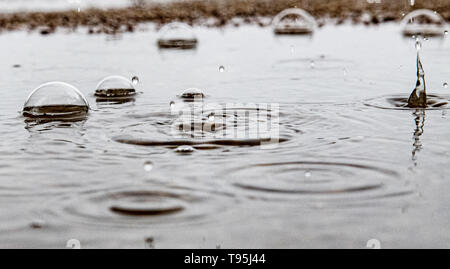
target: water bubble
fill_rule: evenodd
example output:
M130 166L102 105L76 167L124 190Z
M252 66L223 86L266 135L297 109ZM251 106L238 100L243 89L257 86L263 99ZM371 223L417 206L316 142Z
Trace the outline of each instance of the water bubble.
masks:
M312 174L311 173L310 171L306 171L304 175L306 179L307 178L310 178Z
M196 150L191 146L187 145L184 145L177 147L175 150L176 153L184 154L188 154L193 152Z
M136 76L134 76L131 81L132 81L133 84L136 85L139 83L139 78Z
M213 112L208 115L208 120L212 122L215 120L215 115Z
M444 32L444 35L448 35L448 31L446 29Z
M311 34L317 26L315 19L309 13L304 10L297 8L290 8L282 11L274 17L272 24L274 28L274 33L283 35L286 34L290 35L295 34L295 35L306 34Z
M46 221L45 221L41 219L35 219L30 223L30 227L34 229L40 229L46 226L47 225Z
M219 72L223 73L225 71L225 67L224 66L220 66L219 68Z
M171 109L173 109L175 106L175 102L173 101L171 101L170 104L169 104Z
M448 88L448 83L446 81L444 84L443 82L443 87L446 88Z
M315 67L315 63L313 59L312 61L311 59L310 64L311 69L314 69Z
M153 168L153 163L150 161L146 161L144 164L144 169L146 172L150 172Z
M196 47L198 42L196 37L193 31L192 27L187 24L178 22L174 22L168 24L161 28L159 32L160 32L159 37L157 43L160 48L165 48L186 49L192 49Z
M189 88L184 91L183 92L180 96L182 98L188 100L198 99L202 99L206 96L205 95L202 90L201 90L197 88Z
M100 97L104 97L108 98L115 97L124 97L135 96L136 92L134 85L136 84L132 82L126 78L121 76L110 76L105 78L98 84L95 92L95 96ZM137 76L133 78L138 80Z
M413 11L404 17L401 23L402 29L405 36L419 35L426 36L439 36L444 32L444 28L446 24L444 19L436 12L426 9L419 9Z
M83 95L78 89L71 85L63 82L49 82L42 85L32 91L24 105L23 111L23 115L27 117L62 117L85 116L89 110L89 106L87 101Z

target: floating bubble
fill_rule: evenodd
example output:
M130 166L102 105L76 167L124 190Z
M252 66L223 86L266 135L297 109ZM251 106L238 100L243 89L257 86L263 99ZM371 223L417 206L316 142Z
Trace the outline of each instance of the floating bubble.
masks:
M180 98L182 98L188 101L191 100L198 99L202 99L206 96L205 95L202 90L195 88L187 88L180 96Z
M448 83L446 81L444 84L443 82L443 87L446 88L448 88Z
M430 36L440 36L444 33L446 26L444 19L436 12L426 9L421 9L413 11L404 17L401 23L404 35L407 36L417 35Z
M178 22L174 22L166 25L160 29L160 36L157 42L159 48L164 48L187 49L191 49L196 48L198 42L196 37L193 31L192 27L187 24L182 23Z
M317 25L315 19L309 13L304 10L297 8L292 8L284 10L274 17L272 24L274 28L274 33L282 35L296 35L309 34L313 33Z
M225 71L225 67L224 66L220 66L219 68L219 72L221 72L221 73Z
M72 85L62 82L49 82L42 85L32 91L25 102L23 110L23 115L32 118L36 117L39 118L70 118L82 116L82 117L87 115L89 108L88 102L80 91Z
M110 76L105 78L98 84L95 92L95 96L105 98L125 97L134 96L136 92L133 82L124 77L120 76ZM132 79L136 80L137 77Z
M182 145L180 146L175 149L175 152L182 154L188 154L194 152L195 150L192 146L186 145Z

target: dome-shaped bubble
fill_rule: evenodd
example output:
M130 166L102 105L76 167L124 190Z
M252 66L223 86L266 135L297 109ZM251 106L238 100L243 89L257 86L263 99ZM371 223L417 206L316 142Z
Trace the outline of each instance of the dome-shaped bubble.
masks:
M158 39L158 46L161 48L168 48L187 49L191 49L196 47L198 42L196 37L193 31L192 27L187 24L178 22L173 22L163 26L160 30L160 35Z
M430 10L424 9L420 9L412 12L405 16L401 23L404 35L409 36L417 35L430 36L437 36L444 35L446 28L446 24L443 18L436 12Z
M195 88L189 88L185 90L184 90L180 96L180 98L184 99L187 101L197 99L203 99L205 96L204 92L202 90Z
M131 81L124 77L120 76L110 76L105 78L98 84L95 92L95 96L105 98L125 97L134 96L136 92L134 85Z
M89 111L89 106L87 101L83 95L78 89L71 85L63 82L49 82L42 85L32 91L24 105L23 111L23 115L29 117L68 117L85 114Z
M275 34L283 34L294 35L309 34L313 33L314 29L316 28L317 24L314 18L309 13L304 10L297 8L290 8L282 11L274 17L272 24L273 25Z

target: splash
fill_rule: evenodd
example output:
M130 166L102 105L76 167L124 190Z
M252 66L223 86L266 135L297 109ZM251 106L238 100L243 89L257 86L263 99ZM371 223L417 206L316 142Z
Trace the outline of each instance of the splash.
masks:
M417 52L417 80L415 89L413 91L410 96L408 100L408 107L415 108L426 108L427 106L427 97L426 90L425 77L425 73L420 59L419 50Z

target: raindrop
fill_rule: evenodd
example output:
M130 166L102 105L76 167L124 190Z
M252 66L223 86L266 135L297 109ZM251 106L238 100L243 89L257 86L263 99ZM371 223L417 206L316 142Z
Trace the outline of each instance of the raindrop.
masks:
M139 83L139 78L136 76L134 76L131 81L132 81L133 84L136 85Z
M150 161L146 161L144 164L144 169L146 172L150 172L153 168L153 163Z
M306 179L307 178L310 178L311 176L311 172L310 171L306 171L304 175Z
M212 122L215 120L215 115L213 112L208 115L208 120Z
M422 42L421 44L420 40L417 40L415 44L415 46L418 52L419 51L420 51L422 47Z
M410 5L413 6L415 5L415 0L410 0Z
M444 88L448 88L448 83L446 81L443 85Z
M223 73L225 71L225 67L224 66L220 66L219 68L219 72Z
M87 101L83 95L78 89L71 85L63 82L49 82L42 85L32 91L24 105L23 111L23 115L27 117L51 117L62 118L60 117L68 118L76 116L86 116L89 109L89 106Z
M448 35L448 31L446 29L444 32L444 35Z
M105 78L98 84L95 92L95 96L100 97L104 97L108 98L115 97L126 97L133 96L137 93L134 87L135 83L122 76L110 76ZM138 77L133 77L133 80L137 79L138 82Z
M170 107L172 110L175 106L175 103L176 102L172 101L170 103Z
M187 145L183 145L178 147L175 149L175 152L182 154L188 154L193 152L196 150L191 146Z
M313 59L312 61L311 59L310 64L311 69L314 69L315 67L315 63Z

